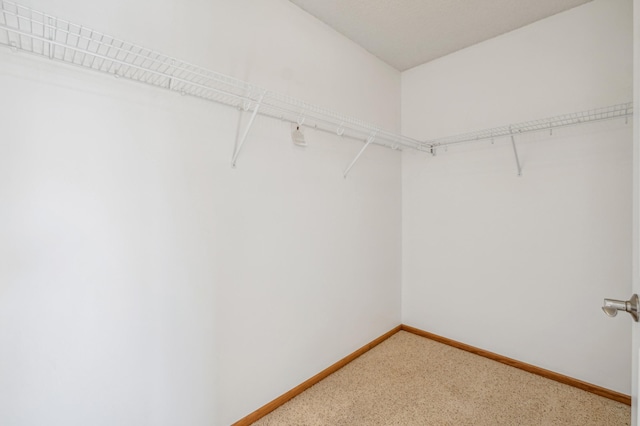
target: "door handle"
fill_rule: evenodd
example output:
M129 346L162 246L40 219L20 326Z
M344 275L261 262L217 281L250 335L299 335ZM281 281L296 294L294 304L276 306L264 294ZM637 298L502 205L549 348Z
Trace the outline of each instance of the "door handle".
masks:
M619 311L627 312L633 317L634 321L638 322L640 318L640 302L639 298L637 294L633 294L629 301L623 301L612 299L604 299L604 304L602 308L605 314L610 317L615 317Z

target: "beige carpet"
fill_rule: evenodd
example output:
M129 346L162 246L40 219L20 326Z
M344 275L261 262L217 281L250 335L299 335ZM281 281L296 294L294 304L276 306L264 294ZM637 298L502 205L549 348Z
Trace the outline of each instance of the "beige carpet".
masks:
M475 425L537 425L616 426L630 424L630 407L442 344L402 331L255 423L254 426L289 425Z

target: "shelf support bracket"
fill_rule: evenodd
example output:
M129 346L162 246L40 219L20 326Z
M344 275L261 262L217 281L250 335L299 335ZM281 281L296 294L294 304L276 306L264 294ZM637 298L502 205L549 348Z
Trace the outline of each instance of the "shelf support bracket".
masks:
M376 136L376 132L374 132L368 137L366 142L365 144L353 160L347 167L344 172L343 175L345 179L352 168L364 152L369 145L374 141Z
M239 142L237 145L232 158L232 167L235 168L236 166L237 159L240 153L247 138L249 131L252 126L256 116L261 106L264 97L266 93L265 90L260 96L257 102L256 102L249 121L246 126Z
M519 177L522 176L522 170L515 141L513 133L510 134L513 149L516 163L517 167L518 175Z

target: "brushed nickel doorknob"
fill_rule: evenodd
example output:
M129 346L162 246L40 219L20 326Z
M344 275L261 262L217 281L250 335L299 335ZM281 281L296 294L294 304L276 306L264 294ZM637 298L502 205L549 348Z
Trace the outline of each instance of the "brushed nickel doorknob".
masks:
M633 317L634 321L638 322L640 318L640 302L639 298L637 294L633 294L629 301L624 301L612 299L604 299L604 304L602 309L605 314L610 317L615 317L619 311L627 312Z

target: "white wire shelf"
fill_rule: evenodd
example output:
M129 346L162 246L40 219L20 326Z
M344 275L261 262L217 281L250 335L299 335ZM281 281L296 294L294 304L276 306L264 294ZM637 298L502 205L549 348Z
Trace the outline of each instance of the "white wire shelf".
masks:
M515 150L514 135L547 130L591 122L631 116L633 112L633 103L622 104L451 136L423 141L381 129L376 125L315 105L206 69L68 21L32 9L9 0L0 0L0 45L4 45L15 51L29 53L55 61L170 90L182 94L220 103L251 112L252 116L231 161L234 166L255 115L263 115L345 137L366 141L365 145L345 171L345 176L367 146L372 143L394 149L410 148L435 154L438 149L449 145L479 141L511 135Z
M593 122L613 119L631 117L633 114L633 103L630 102L579 112L561 115L547 118L487 129L446 137L428 140L424 143L432 148L432 153L441 147L457 144L488 140L501 137L512 136L527 133L545 131L552 133L554 129Z
M272 91L266 90L251 84L183 61L65 20L32 9L11 1L0 0L0 44L5 45L15 51L26 52L56 61L171 90L183 94L221 103L248 111L257 109L259 114L343 136L367 141L374 134L373 143L395 149L410 148L428 150L424 143L380 128L370 123Z

